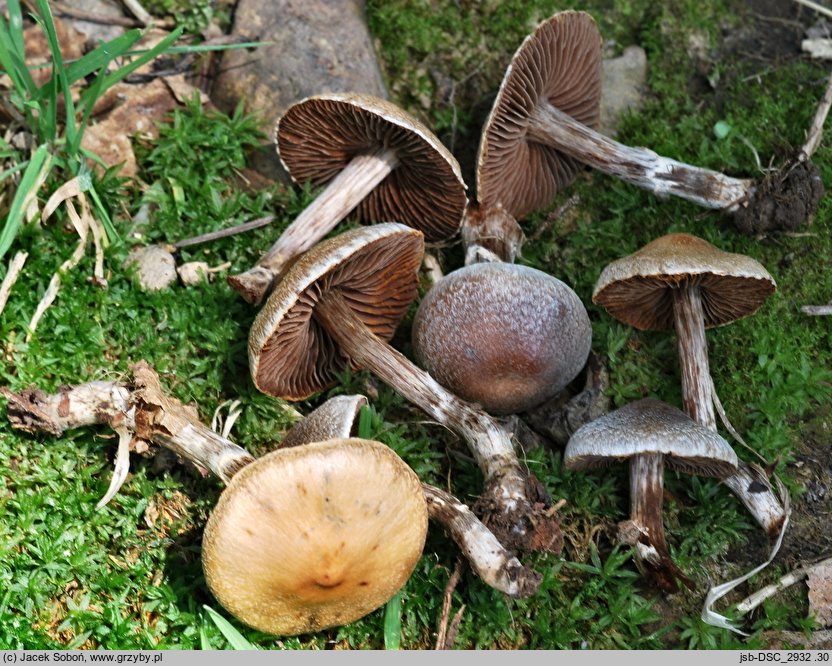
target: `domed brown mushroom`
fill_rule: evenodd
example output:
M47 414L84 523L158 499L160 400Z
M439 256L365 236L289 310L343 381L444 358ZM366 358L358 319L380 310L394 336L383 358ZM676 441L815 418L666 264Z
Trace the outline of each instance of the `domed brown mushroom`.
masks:
M461 397L481 405L486 411L503 414L524 411L552 397L573 380L584 366L590 350L592 333L589 318L583 305L573 290L560 280L533 268L500 262L473 264L452 272L435 285L423 298L413 322L412 335L414 353L418 363L444 386Z
M230 482L210 516L203 536L203 563L207 584L222 606L248 625L271 634L294 635L350 623L382 605L406 583L422 552L427 528L427 509L418 477L394 452L382 444L360 439L339 439L271 452L241 470Z
M662 517L664 465L689 473L724 478L736 470L737 458L729 444L715 432L697 423L676 408L654 399L648 398L627 405L579 428L571 437L564 452L564 464L567 469L580 470L605 466L618 461L628 460L630 467L631 516L629 521L620 527L620 533L629 544L636 546L636 557L640 568L645 568L665 592L678 591L677 577L692 589L692 583L671 559L665 536Z
M560 550L558 519L544 510L549 496L530 496L530 489L537 488L518 461L508 434L485 413L455 396L386 343L417 294L418 272L423 251L422 233L393 222L349 231L322 243L303 255L289 270L256 317L249 338L250 369L255 385L263 392L286 399L303 399L334 384L346 364L368 369L401 394L466 440L485 476L484 500L489 507L489 525L506 547L522 550Z
M281 161L296 182L328 187L289 226L253 269L229 278L229 283L251 303L259 303L272 287L273 282L294 259L321 239L355 208L360 219L375 222L395 220L421 230L429 241L445 240L458 231L467 200L458 163L438 139L420 122L390 102L366 95L346 93L331 93L309 98L293 105L279 121L274 132Z
M708 428L716 430L714 385L710 374L705 329L726 324L754 313L776 289L775 281L760 263L749 257L722 251L703 239L685 233L674 233L656 239L631 255L618 259L603 269L594 289L593 302L602 305L614 317L641 330L676 330L681 371L683 401L686 412L696 421ZM777 534L786 514L767 481L741 460L737 472L723 480L743 502L761 526L772 536Z

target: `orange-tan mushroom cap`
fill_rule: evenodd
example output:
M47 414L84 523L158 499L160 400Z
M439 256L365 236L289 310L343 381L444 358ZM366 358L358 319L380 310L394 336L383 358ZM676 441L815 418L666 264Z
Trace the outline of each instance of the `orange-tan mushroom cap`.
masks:
M422 232L398 223L384 223L351 230L318 244L302 256L290 269L259 312L251 328L248 347L251 374L256 387L264 393L290 400L302 400L335 384L348 362L325 330L314 318L315 305L328 289L337 289L356 314L379 339L388 341L418 294L418 273L424 251L424 241Z
M393 148L400 163L357 207L360 219L373 222L395 220L421 230L428 241L444 240L454 235L459 228L467 202L465 187L457 161L432 132L412 116L389 102L372 96L352 93L331 93L305 99L292 106L279 121L274 131L280 159L294 180L299 183L310 182L319 187L333 179L356 155L372 153L383 148Z
M203 539L203 565L207 583L220 604L245 624L265 632L282 635L296 635L352 622L381 606L405 584L423 551L427 528L427 506L418 477L391 449L377 442L357 439L335 439L272 452L247 466L234 476L208 520Z
M501 206L518 219L550 204L558 192L571 182L580 166L578 161L527 137L529 117L540 102L549 103L588 127L596 128L600 120L602 40L594 19L584 12L563 11L544 22L525 40L512 59L484 128L478 152L477 179L477 201L485 208Z
M636 252L613 262L604 268L596 284L592 301L601 305L614 317L641 330L666 330L674 327L672 290L688 284L695 284L700 288L706 328L723 325L753 314L776 289L775 281L762 265L751 257L723 251L702 239L685 233L676 233L663 236L649 243Z

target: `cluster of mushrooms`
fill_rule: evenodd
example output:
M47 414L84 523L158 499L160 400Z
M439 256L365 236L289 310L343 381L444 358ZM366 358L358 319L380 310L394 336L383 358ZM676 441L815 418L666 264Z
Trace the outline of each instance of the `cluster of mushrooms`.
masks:
M151 367L136 363L130 384L94 382L49 395L33 390L9 396L9 415L16 427L59 434L72 427L104 422L117 431L124 456L139 441L167 447L218 476L227 486L206 526L203 544L205 580L220 603L244 623L268 633L292 635L348 623L383 605L409 578L422 551L429 517L443 524L484 582L509 595L530 596L537 591L541 575L522 565L515 554L561 551L559 518L550 493L518 460L510 433L492 416L520 413L553 398L580 374L591 351L591 323L582 301L569 286L547 273L514 263L524 237L517 220L550 204L583 165L590 165L661 194L676 195L735 214L753 215L755 184L666 159L646 149L628 148L598 134L602 44L595 21L584 12L564 11L540 25L514 56L484 129L477 162L477 202L469 202L457 162L430 130L391 103L359 94L324 94L295 103L278 122L274 138L282 163L296 181L326 187L253 268L228 279L248 302L261 306L249 337L250 372L257 389L284 400L302 401L336 385L345 368L368 370L466 442L483 475L483 490L472 510L444 491L427 485L386 445L353 437L354 419L365 398L345 395L326 402L290 431L278 449L258 459L201 423L192 410L165 395ZM671 233L604 268L591 299L615 317L639 329L676 329L685 411L648 397L590 422L574 432L563 455L566 468L576 471L629 460L631 515L619 525L619 540L634 546L638 567L665 592L692 582L671 559L662 524L664 467L716 477L728 485L771 537L783 527L785 511L762 469L742 462L716 430L718 402L709 370L705 330L752 314L775 289L774 280L755 259L727 253L692 235ZM419 295L425 242L445 241L461 234L467 264L438 281L422 298L411 327L415 364L387 343ZM321 241L340 221L353 213L367 224Z

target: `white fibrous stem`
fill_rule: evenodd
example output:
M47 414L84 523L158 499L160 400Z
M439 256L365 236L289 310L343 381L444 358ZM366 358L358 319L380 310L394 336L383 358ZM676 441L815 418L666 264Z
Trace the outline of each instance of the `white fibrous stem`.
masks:
M488 585L513 597L529 597L536 593L542 579L541 574L523 566L517 558L507 551L494 535L474 514L467 506L448 493L431 485L421 484L426 499L430 518L443 526L460 549L473 569Z
M56 394L48 395L38 391L28 391L18 395L3 388L2 393L10 400L8 415L14 427L32 432L43 431L58 435L72 428L100 424L108 425L118 432L126 430L138 439L171 449L184 458L211 471L227 484L237 471L254 460L245 450L214 432L199 422L194 409L189 409L177 400L164 395L155 372L142 362L134 366L134 385L131 389L115 383L99 381L61 390Z
M672 290L674 299L674 313L681 370L683 400L686 411L691 418L713 431L717 430L714 406L713 384L710 374L704 324L705 320L700 289L696 284L688 284ZM785 519L785 511L767 478L746 462L740 460L737 472L722 480L743 503L758 523L770 537L776 537Z
M632 148L619 143L582 124L550 104L542 103L537 106L529 118L528 137L572 157L596 169L659 195L670 195L683 198L705 207L734 211L754 193L753 180L733 178L712 170L693 166L661 156L646 148Z
M395 151L391 149L381 149L374 153L358 155L335 177L309 206L295 219L254 267L243 273L229 277L229 284L250 303L258 305L271 290L273 285L297 257L313 246L359 205L364 198L398 166L399 161Z
M630 520L627 530L620 530L629 534L628 540L635 546L636 558L640 568L649 570L649 574L663 591L672 593L678 591L677 577L691 587L691 582L671 559L666 541L662 518L663 508L664 462L662 454L645 454L633 456L630 461Z
M527 495L527 475L521 467L508 434L489 415L445 389L428 374L390 346L377 338L358 317L336 289L325 293L316 305L314 316L336 343L343 354L358 366L369 370L402 395L466 441L485 479L486 494L491 496L500 508L496 513L510 514L517 513L519 518L512 529L518 532L517 537L523 539L528 526L520 524L527 521L532 502Z

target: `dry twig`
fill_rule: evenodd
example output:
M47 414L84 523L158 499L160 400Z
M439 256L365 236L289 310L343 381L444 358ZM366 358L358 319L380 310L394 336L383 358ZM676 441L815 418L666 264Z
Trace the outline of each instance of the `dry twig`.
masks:
M454 570L449 578L444 591L442 611L437 635L436 650L441 650L450 649L453 644L452 637L448 630L450 611L453 593L460 579L464 564L463 560L458 557ZM454 617L455 628L453 625L451 630L455 637L464 604Z

